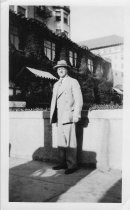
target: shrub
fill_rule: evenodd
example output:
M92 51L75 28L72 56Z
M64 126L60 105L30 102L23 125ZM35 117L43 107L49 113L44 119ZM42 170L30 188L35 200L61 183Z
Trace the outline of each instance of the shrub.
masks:
M121 105L117 105L119 104L114 105L112 102L111 104L97 105L98 104L91 105L88 109L90 110L88 111L97 110L104 110L111 109L109 110L118 109L123 109L123 106ZM34 108L30 109L26 108L11 108L8 110L13 111L50 111L50 108L45 108L47 109L41 108ZM83 110L85 110L84 108Z
M45 108L30 108L32 109L26 108L22 108L16 107L18 108L15 107L11 107L13 108L9 108L9 111L49 111L51 109L48 108L43 109Z
M89 110L89 111L96 110L102 110L111 109L109 110L118 109L123 109L123 106L121 105L117 105L119 104L114 105L112 102L111 104L107 104L99 105L95 104L90 107Z

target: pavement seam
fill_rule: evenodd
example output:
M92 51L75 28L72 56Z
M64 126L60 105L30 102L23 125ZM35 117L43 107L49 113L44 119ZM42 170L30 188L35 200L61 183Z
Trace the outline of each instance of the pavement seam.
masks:
M63 194L63 193L67 191L65 189L63 192L59 193L58 194L51 197L45 200L44 202L50 202L48 201L52 202L50 200L54 199L54 198L59 196Z
M50 183L57 184L61 185L62 184L69 186L73 186L72 185L61 183L54 182L43 180L37 178L25 176L13 174L11 172L10 176L11 175L19 177L23 177L34 180L38 180L38 181Z
M55 184L59 184L59 185L63 184L70 187L71 186L73 185L62 183L61 182L59 183L45 180L43 180L39 178L28 176L22 175L18 175L14 173L11 172L8 174L19 177L23 177L33 180L37 180L43 182L51 183ZM87 177L88 179L91 175L91 177L97 173L99 172L97 168L96 170L92 171L91 173L87 175ZM83 176L82 178L84 178Z

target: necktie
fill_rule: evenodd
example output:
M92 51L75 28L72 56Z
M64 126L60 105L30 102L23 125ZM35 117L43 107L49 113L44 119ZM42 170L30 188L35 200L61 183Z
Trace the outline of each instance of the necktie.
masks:
M59 84L62 85L62 83L63 79L60 79Z
M62 83L63 79L60 79L59 81L58 94L59 95Z

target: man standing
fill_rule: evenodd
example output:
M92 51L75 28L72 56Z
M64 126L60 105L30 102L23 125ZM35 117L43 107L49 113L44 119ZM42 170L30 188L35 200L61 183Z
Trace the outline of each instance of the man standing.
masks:
M73 78L68 75L68 70L70 70L70 68L64 60L59 60L61 61L58 61L56 66L54 66L54 69L57 69L57 72L59 76L59 80L54 84L53 93L51 104L51 110L50 119L51 123L57 123L58 133L58 148L59 152L60 164L57 166L53 167L54 170L66 169L64 174L70 174L76 171L77 169L77 150L76 129L76 123L80 120L81 116L81 112L83 104L82 92L81 91L80 86L77 80Z

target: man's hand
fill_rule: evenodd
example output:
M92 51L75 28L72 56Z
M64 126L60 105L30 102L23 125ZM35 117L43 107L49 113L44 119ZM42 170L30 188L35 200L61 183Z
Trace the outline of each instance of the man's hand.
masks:
M73 122L76 123L81 119L79 117L75 117L74 115L73 120Z

